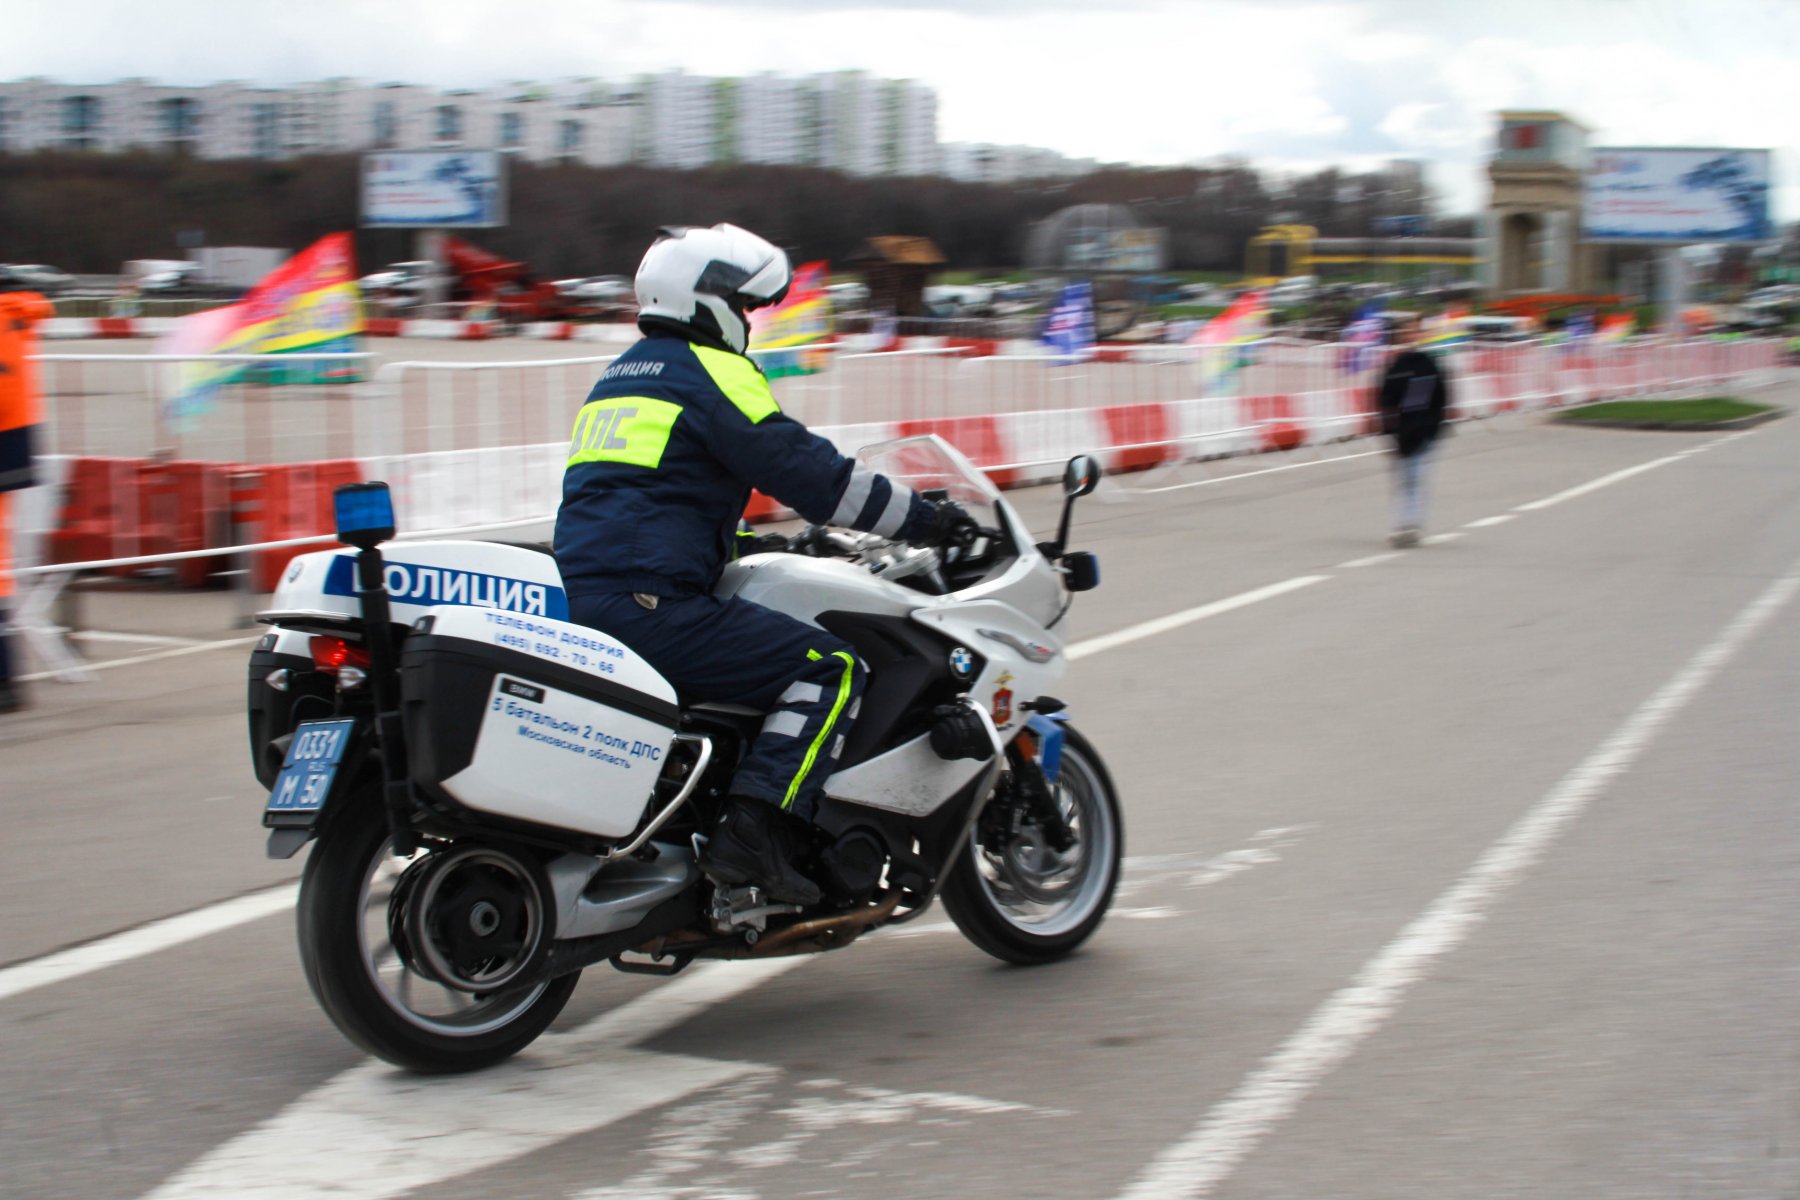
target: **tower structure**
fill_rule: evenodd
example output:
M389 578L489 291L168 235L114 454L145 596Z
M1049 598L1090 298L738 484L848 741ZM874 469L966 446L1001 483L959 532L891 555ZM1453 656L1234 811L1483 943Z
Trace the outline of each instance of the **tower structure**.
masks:
M1484 287L1492 295L1507 296L1533 292L1584 292L1590 290L1590 267L1581 234L1582 183L1586 164L1588 129L1561 113L1542 111L1504 111L1500 113L1497 143L1488 167L1492 195L1485 217Z

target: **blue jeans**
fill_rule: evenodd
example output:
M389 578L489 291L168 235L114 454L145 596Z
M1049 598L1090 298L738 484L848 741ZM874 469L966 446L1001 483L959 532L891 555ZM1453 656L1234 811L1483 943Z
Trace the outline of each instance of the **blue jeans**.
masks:
M742 599L722 600L709 594L662 597L654 609L646 609L629 593L570 595L571 620L611 634L637 653L675 687L683 702L712 701L750 706L769 713L733 780L732 793L762 800L811 821L825 782L834 767L859 708L866 673L846 642L816 627Z
M1426 470L1432 447L1428 443L1409 455L1396 454L1394 466L1394 528L1399 529L1418 529L1422 527L1424 511L1424 489Z

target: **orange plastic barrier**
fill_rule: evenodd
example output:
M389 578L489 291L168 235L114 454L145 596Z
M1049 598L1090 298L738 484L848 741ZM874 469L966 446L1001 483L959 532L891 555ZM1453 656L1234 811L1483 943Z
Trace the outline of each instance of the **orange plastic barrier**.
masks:
M135 556L140 553L139 459L84 456L70 461L63 499L56 526L48 540L47 561L53 563L76 562Z
M234 519L249 527L238 536L238 542L278 541L330 533L334 526L332 491L341 484L363 482L358 463L348 460L333 461L241 468L232 475L231 500ZM252 552L250 567L253 590L265 592L273 591L290 560L300 554L328 548L326 543L313 546L289 547Z
M191 461L147 462L138 464L139 555L187 552L230 544L229 476L233 468L221 463ZM222 556L177 561L171 564L181 587L201 587L230 568L230 559Z

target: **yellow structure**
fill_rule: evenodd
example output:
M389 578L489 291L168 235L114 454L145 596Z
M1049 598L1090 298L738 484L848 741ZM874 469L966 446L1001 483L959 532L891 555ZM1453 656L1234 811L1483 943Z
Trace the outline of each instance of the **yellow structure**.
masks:
M1385 268L1411 266L1451 268L1466 276L1481 262L1476 240L1461 238L1320 238L1314 226L1287 224L1266 227L1248 242L1245 273L1249 283L1263 287L1293 276L1329 274L1334 268Z

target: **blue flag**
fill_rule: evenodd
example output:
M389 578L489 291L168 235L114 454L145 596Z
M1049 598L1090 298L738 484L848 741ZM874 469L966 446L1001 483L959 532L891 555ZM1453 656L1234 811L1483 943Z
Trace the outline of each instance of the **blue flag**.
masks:
M1041 339L1046 348L1058 356L1078 360L1089 358L1095 341L1093 300L1091 284L1086 281L1066 284L1047 318Z

